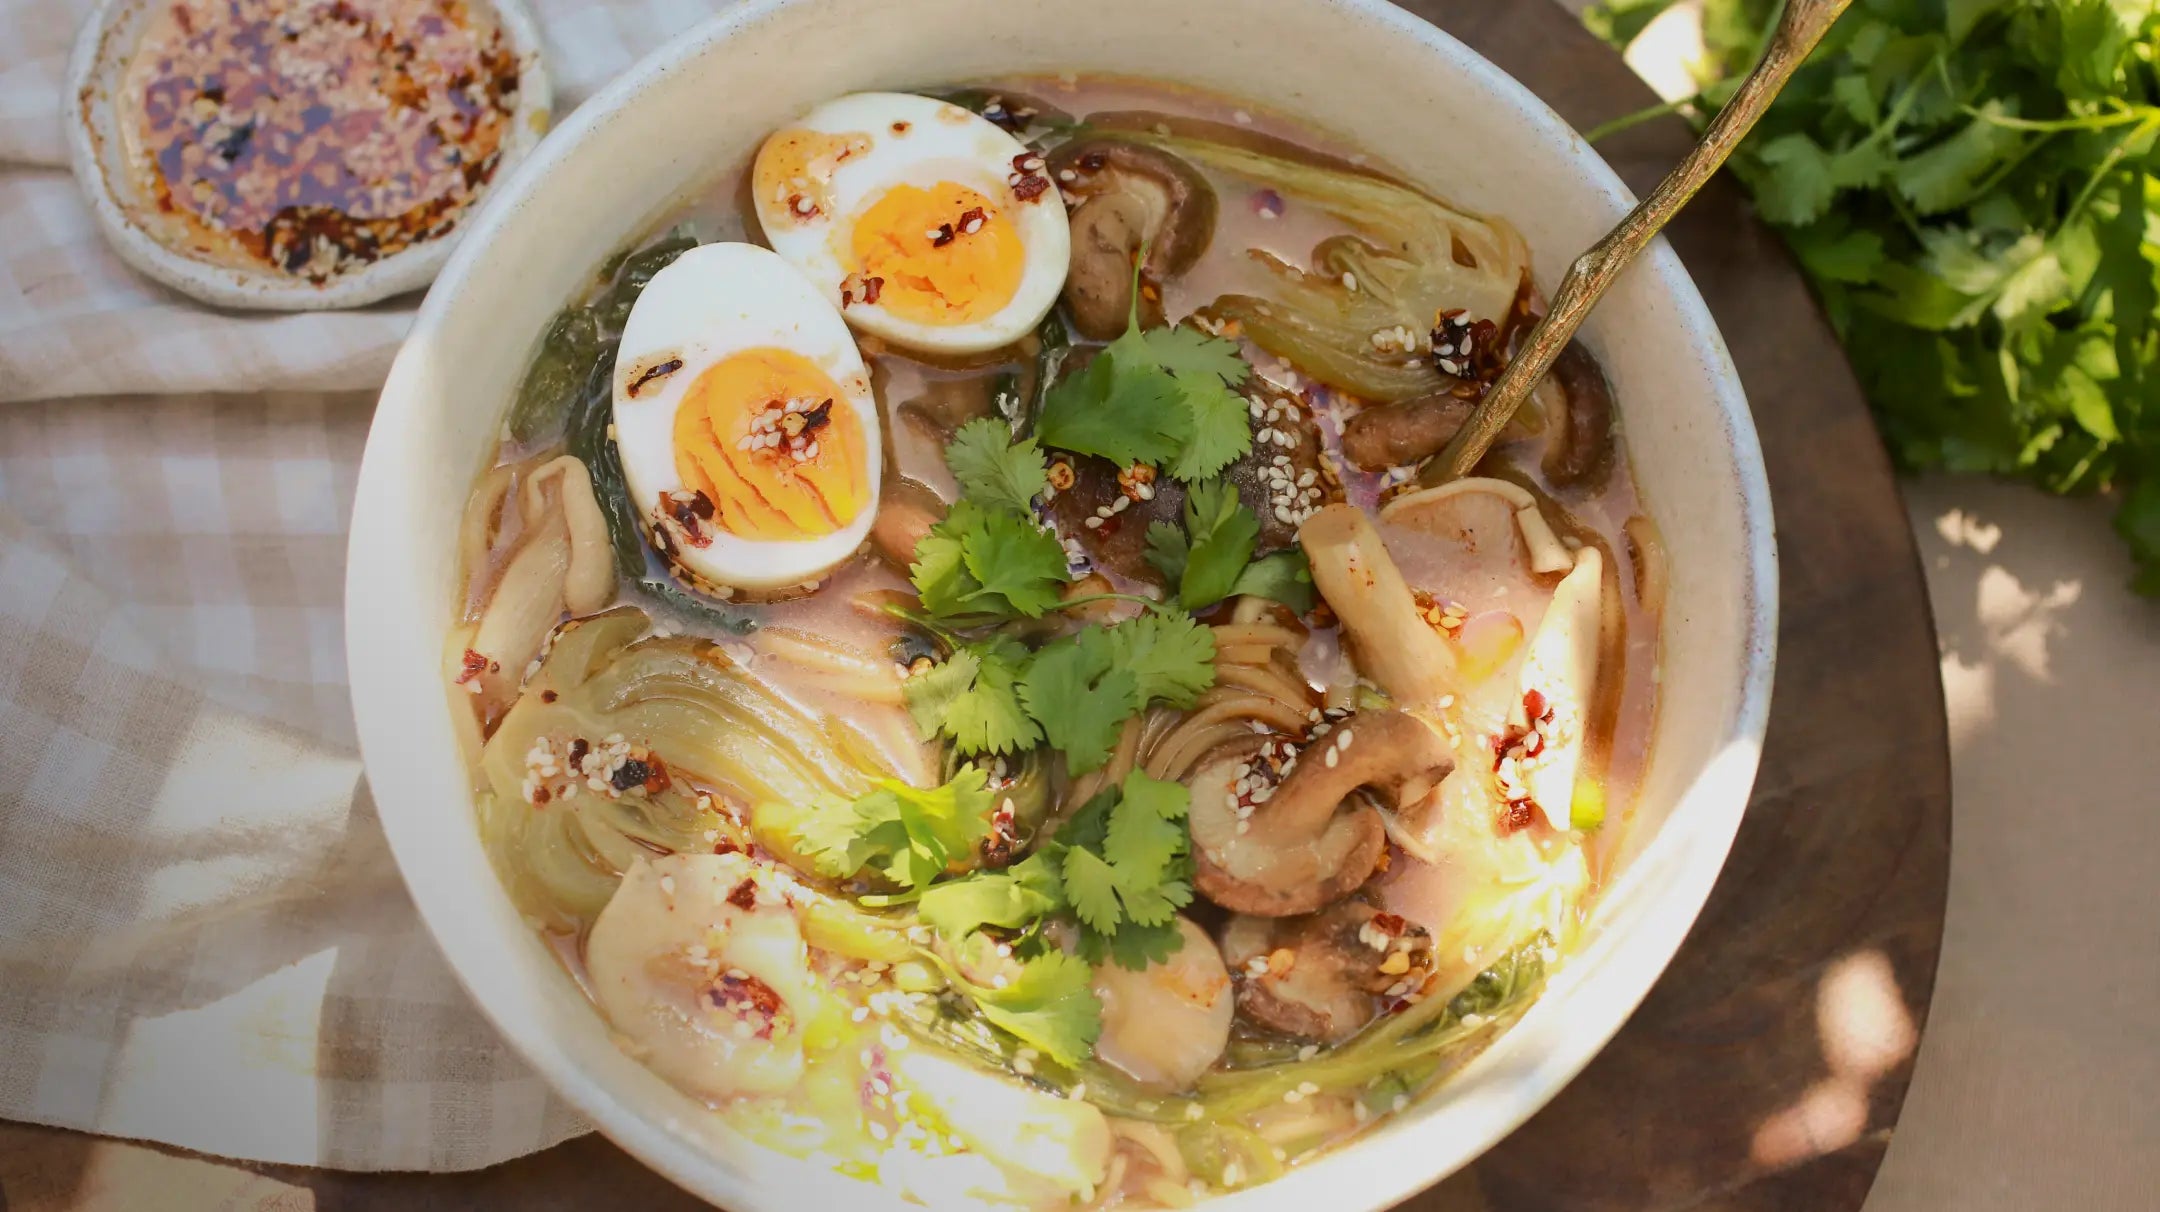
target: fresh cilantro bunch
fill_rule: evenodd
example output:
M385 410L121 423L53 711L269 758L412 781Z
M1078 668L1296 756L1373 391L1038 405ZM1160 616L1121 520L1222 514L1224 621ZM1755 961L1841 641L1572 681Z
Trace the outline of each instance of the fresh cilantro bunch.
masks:
M2120 495L2116 523L2138 563L2137 588L2160 595L2160 200L2160 7L2151 0L1859 0L1778 98L1731 165L1794 250L1843 341L1900 464L2014 475L2059 493L2108 488ZM1706 0L1703 22L1711 56L1701 94L1673 107L1702 122L1721 105L1757 54L1777 8L1773 0ZM1623 46L1672 0L1615 0L1590 14L1591 27Z
M910 713L924 736L946 736L962 754L1023 752L1045 741L1065 753L1069 770L1079 774L1102 766L1125 720L1156 700L1187 708L1214 682L1214 633L1185 615L1150 612L1107 627L1091 627L1032 652L1010 637L994 635L959 646L944 662L902 683Z
M1109 344L1080 372L1067 376L1049 391L1038 424L1039 437L1049 447L1107 458L1123 467L1143 463L1159 467L1188 484L1213 476L1249 451L1252 438L1245 399L1235 390L1251 373L1235 342L1210 336L1190 326L1141 330L1136 308L1125 333Z

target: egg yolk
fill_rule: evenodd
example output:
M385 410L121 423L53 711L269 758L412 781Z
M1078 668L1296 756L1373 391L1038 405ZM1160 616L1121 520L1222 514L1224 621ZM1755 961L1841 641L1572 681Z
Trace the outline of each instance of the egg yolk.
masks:
M908 322L942 326L980 321L1001 311L1017 293L1025 270L1025 250L1015 225L986 197L958 183L942 182L928 188L907 184L895 186L862 211L852 228L851 251L856 273L883 280L876 301L889 313Z
M867 450L860 418L834 379L801 354L774 346L740 351L710 366L688 387L675 416L673 437L676 468L684 487L705 493L715 506L719 528L745 539L785 541L827 535L851 523L868 503Z

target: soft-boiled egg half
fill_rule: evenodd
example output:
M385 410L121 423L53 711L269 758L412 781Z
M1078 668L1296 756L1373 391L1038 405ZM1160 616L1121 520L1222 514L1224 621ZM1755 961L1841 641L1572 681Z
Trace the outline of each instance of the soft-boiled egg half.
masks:
M613 418L627 486L658 549L700 589L724 597L736 589L773 590L810 582L846 558L865 540L877 509L882 459L880 422L866 369L847 325L813 285L773 251L743 243L713 243L690 249L654 276L632 308L619 348L614 375Z
M968 355L1008 345L1028 333L1055 304L1069 264L1070 233L1063 201L1040 156L985 118L954 104L909 94L859 93L829 101L765 140L753 168L753 197L758 220L771 247L810 278L857 329L918 351Z

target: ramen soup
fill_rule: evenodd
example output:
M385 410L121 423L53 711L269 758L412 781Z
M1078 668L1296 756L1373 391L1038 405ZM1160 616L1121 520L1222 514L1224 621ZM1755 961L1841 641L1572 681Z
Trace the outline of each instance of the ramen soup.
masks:
M938 1207L1174 1206L1264 1181L1361 1132L1444 1081L1519 1017L1569 951L1627 817L1652 722L1662 561L1633 491L1617 413L1593 356L1573 345L1470 478L1427 475L1542 308L1524 242L1502 217L1465 212L1340 142L1213 98L1131 81L1060 77L921 95L853 94L803 113L664 232L612 260L543 335L463 523L464 605L445 662L470 744L485 842L508 893L563 959L625 1050L749 1138Z

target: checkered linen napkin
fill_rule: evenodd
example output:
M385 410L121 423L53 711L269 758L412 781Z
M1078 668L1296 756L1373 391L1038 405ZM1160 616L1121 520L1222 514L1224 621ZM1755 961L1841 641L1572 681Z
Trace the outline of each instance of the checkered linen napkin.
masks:
M86 0L0 0L0 427L0 1117L147 1139L238 1158L359 1169L472 1169L543 1148L586 1129L511 1053L466 999L421 927L391 861L355 754L341 645L342 570L354 479L376 386L411 316L411 299L358 312L294 315L217 313L135 277L104 246L65 166L61 78ZM725 0L555 0L539 5L562 107Z

